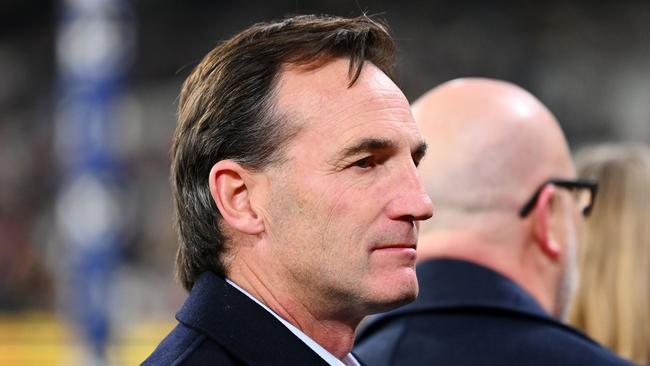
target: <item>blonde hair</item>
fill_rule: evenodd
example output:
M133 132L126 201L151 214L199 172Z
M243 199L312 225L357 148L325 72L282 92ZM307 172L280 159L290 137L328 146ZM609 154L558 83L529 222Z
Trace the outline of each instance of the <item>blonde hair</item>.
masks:
M592 214L587 220L581 243L580 267L581 281L572 306L569 321L574 325L616 353L641 365L650 365L650 148L645 145L606 144L581 150L575 157L579 173L582 177L596 178L599 182L599 189Z

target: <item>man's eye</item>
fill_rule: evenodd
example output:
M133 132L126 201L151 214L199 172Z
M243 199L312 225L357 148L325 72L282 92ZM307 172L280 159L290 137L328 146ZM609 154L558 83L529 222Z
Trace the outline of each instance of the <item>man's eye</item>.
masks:
M372 156L368 156L353 163L352 166L361 168L366 169L366 168L370 168L376 165L376 164Z

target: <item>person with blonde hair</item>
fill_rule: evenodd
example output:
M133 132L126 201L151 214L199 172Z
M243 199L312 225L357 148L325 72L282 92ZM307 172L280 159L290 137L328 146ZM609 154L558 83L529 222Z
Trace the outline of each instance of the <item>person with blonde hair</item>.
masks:
M615 352L641 365L650 365L650 224L650 146L638 144L604 144L583 149L575 156L580 176L598 179L599 191L592 215L586 223L581 249L580 264L581 281L570 314L570 322Z

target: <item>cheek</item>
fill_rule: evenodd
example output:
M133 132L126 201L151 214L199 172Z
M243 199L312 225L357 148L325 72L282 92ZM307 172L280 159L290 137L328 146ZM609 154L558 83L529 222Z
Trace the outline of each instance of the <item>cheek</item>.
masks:
M324 198L322 207L328 207L328 222L357 231L364 230L380 216L383 205L382 200L386 195L377 193L377 187L364 185L351 185L335 192L329 192L328 196Z
M338 221L340 218L348 216L358 216L357 211L367 209L368 187L358 183L352 183L339 176L329 176L325 178L320 176L309 179L305 179L302 186L303 196L310 199L310 205L314 207L314 211L320 212L322 222L327 223Z
M384 207L391 192L387 188L386 181L387 176L378 174L356 175L351 172L340 172L331 175L311 174L300 175L300 179L292 182L296 197L290 197L300 209L302 217L296 218L307 224L303 229L310 231L317 242L323 242L320 246L327 247L331 250L338 247L348 252L354 247L365 247L362 243L372 239L370 231L379 229L376 224L380 218ZM332 248L327 242L340 243Z

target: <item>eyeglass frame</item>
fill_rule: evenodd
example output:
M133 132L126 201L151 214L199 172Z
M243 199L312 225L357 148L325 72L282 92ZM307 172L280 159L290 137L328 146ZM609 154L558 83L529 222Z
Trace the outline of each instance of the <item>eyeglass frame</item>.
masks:
M544 187L550 184L560 187L570 189L589 189L591 194L591 202L582 210L582 214L585 218L590 214L594 204L598 190L598 182L594 179L582 179L570 180L554 178L551 178L542 183L523 207L519 211L520 218L525 218L533 210Z

